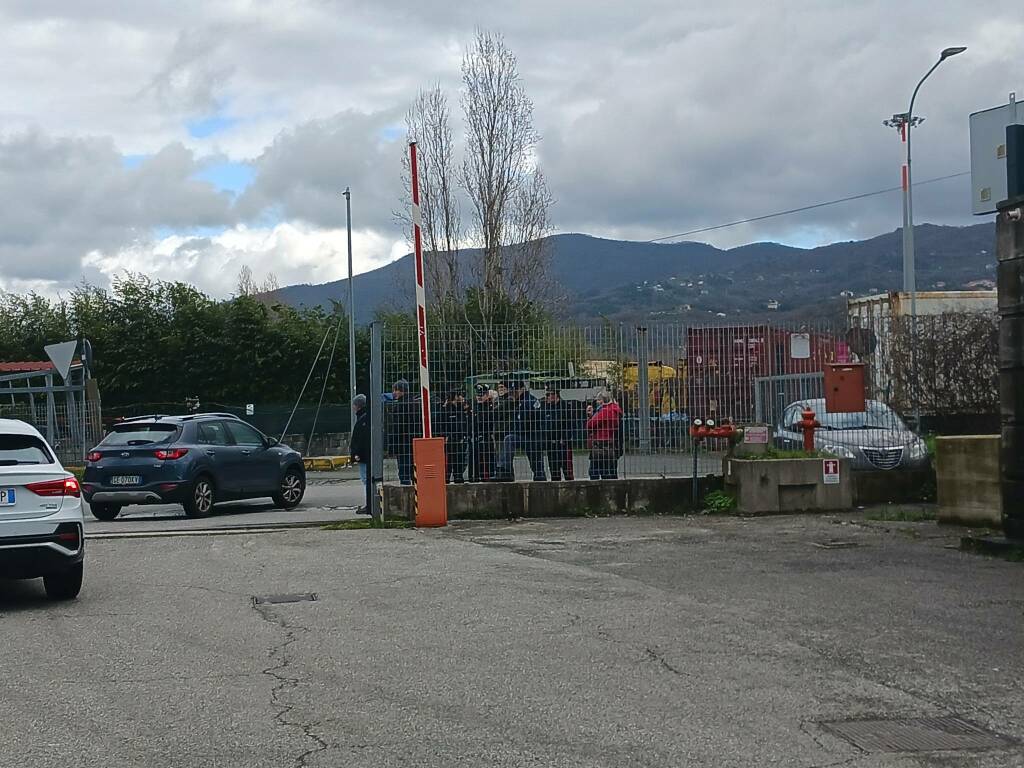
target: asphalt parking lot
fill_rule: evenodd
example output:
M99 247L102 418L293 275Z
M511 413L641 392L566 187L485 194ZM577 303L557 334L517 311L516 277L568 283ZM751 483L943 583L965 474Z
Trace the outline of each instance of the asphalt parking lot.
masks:
M128 507L112 522L99 521L90 515L86 504L86 534L124 534L203 530L311 525L355 518L355 509L364 504L364 489L354 472L346 470L341 472L310 472L307 476L307 488L302 504L294 510L278 510L269 498L221 503L215 506L211 516L200 519L188 519L180 505L137 505Z
M444 530L328 531L309 529L254 534L95 540L89 544L86 584L79 602L52 606L34 583L0 583L1 658L6 693L0 700L0 747L5 765L33 768L56 766L583 766L1016 767L1023 764L1024 680L1024 565L962 554L950 547L958 532L930 524L877 525L853 516L758 519L654 517L455 524ZM959 717L990 734L985 749L901 752L857 746L828 727L832 722ZM315 602L253 603L288 593L316 593Z

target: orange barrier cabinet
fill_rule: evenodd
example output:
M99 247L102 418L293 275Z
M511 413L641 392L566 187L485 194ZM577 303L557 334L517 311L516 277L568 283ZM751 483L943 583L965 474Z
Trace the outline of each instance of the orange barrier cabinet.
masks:
M447 502L445 478L445 438L415 438L413 442L413 451L415 495L415 527L442 527L447 525Z

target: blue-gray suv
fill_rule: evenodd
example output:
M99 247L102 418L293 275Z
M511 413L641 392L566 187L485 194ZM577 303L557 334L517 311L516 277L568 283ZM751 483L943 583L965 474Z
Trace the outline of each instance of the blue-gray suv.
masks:
M125 506L137 504L181 503L189 517L203 517L209 515L216 502L270 496L279 508L292 509L301 502L307 485L301 455L231 414L196 414L181 416L150 415L127 419L114 425L111 431L88 455L81 488L94 516L101 520L113 520Z

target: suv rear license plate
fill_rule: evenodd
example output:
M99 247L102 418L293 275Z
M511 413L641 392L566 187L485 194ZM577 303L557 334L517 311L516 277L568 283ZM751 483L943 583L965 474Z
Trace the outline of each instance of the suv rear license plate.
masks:
M137 475L129 475L125 476L112 476L109 484L122 486L129 485L139 485L141 482L141 477Z
M11 488L7 489L0 489L0 506L11 506L15 505L15 489Z

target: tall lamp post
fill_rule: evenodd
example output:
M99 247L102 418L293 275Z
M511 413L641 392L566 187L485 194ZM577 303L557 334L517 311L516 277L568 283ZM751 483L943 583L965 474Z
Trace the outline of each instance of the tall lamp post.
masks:
M355 342L355 322L354 318L355 312L354 295L351 214L351 197L350 188L346 187L344 194L346 202L347 244L348 266L348 286L349 342L349 376L350 394L349 398L350 406L356 394L356 365Z
M911 298L911 314L912 332L911 347L914 388L915 427L920 429L920 418L917 394L917 318L916 300L917 296L914 244L911 155L911 133L914 126L922 123L924 118L913 116L914 103L919 90L925 81L943 61L967 50L965 46L943 48L938 59L919 81L913 91L908 109L905 113L897 113L882 123L888 127L897 128L905 145L905 161L902 167L903 219L902 247L903 253L903 291L909 293Z

